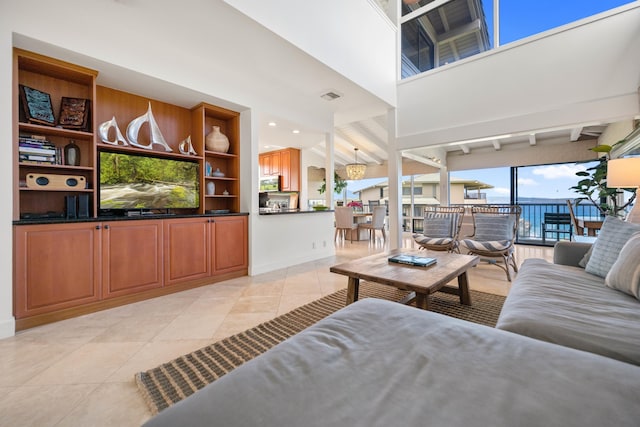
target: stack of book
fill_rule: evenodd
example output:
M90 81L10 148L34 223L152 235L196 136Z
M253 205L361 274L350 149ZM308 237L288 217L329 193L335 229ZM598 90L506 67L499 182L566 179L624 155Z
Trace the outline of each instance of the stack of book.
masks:
M22 163L45 164L63 164L62 152L60 148L55 146L52 142L48 141L45 136L35 135L20 135L18 143L19 145L19 161Z

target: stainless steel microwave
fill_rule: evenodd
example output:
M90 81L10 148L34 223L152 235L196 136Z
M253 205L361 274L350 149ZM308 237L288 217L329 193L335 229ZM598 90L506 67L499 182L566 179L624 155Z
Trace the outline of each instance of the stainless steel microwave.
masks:
M281 191L281 181L280 176L270 176L266 177L260 178L259 183L259 190L262 192L274 192Z

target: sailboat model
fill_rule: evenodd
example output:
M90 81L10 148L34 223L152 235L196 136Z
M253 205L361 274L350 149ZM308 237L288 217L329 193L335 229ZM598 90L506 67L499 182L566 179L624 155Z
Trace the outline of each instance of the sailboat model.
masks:
M126 133L129 143L134 146L145 149L152 149L152 144L158 144L163 146L168 153L173 151L166 142L152 113L150 101L147 112L131 121L127 127ZM148 121L150 130L150 141L148 145L145 145L138 143L138 136L141 126Z

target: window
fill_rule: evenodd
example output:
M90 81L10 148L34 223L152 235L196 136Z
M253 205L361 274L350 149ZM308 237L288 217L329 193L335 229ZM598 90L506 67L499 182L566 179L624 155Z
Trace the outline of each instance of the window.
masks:
M435 2L434 0L402 0L401 37L401 78L406 78L437 67L443 66L505 44L525 38L635 1L632 0L447 0ZM494 8L498 8L499 22L499 31L494 30Z
M452 0L439 7L428 6L433 1L415 1L403 2L402 10L403 16L408 15L401 27L402 48L401 46L402 78L408 77L476 54L488 50L490 46L489 33L481 0ZM412 11L419 9L418 16L413 16ZM421 10L419 6L426 6Z

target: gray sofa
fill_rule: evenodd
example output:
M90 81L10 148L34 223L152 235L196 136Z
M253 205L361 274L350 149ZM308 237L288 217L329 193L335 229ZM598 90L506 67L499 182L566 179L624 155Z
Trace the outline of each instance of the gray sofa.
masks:
M640 419L640 368L631 364L387 301L368 298L349 305L245 364L159 414L146 423L144 427L195 426L259 426L264 427L313 426L449 426L637 426Z
M243 365L154 417L144 427L195 426L310 426L564 426L638 426L640 414L640 265L640 228L615 220L605 220L599 239L585 258L589 245L562 242L556 246L554 264L537 258L525 261L506 300L496 329L387 301L366 299L347 306Z
M560 242L555 246L553 263L540 259L529 259L524 262L504 304L496 328L560 345L594 353L640 366L640 300L631 295L605 285L605 278L588 272L579 264L592 245L574 242Z

